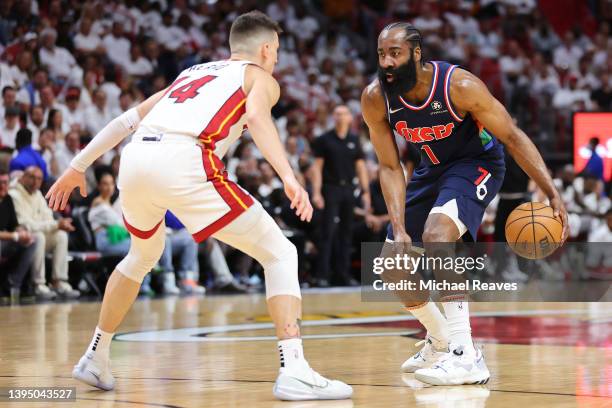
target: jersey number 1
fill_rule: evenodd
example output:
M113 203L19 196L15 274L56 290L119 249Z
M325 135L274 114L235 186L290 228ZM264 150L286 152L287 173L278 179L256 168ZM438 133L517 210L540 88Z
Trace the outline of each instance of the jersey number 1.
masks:
M424 145L420 148L423 150L424 150L431 162L435 165L440 164L440 162L432 150L429 145Z
M216 78L216 76L207 75L201 78L196 79L180 86L175 89L169 94L168 98L176 98L175 103L182 103L189 99L195 98L199 94L198 91L204 85ZM182 81L185 77L175 80L175 85Z

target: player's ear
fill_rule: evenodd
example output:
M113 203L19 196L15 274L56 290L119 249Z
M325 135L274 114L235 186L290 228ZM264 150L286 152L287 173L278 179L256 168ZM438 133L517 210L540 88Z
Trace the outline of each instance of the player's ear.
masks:
M416 47L412 49L413 55L413 57L415 61L415 62L420 63L422 55L421 54L421 49L420 47Z

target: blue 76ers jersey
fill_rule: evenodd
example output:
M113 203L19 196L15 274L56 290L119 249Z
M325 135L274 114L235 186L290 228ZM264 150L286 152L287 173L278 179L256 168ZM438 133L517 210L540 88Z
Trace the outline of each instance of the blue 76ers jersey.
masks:
M477 122L469 113L462 118L455 110L449 97L450 81L453 72L457 67L446 62L438 61L431 61L434 70L431 90L425 102L419 106L410 105L401 96L393 97L385 95L388 119L392 129L411 143L421 152L421 163L414 175L429 175L441 173L451 163L468 159L489 160L493 163L503 162L503 147L491 133Z

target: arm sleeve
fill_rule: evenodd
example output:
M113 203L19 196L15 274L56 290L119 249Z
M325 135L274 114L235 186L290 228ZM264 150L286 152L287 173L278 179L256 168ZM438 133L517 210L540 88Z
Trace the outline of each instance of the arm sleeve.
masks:
M93 139L71 162L71 166L78 171L83 172L100 156L114 147L135 130L140 122L140 117L136 108L132 108L122 114L107 124Z

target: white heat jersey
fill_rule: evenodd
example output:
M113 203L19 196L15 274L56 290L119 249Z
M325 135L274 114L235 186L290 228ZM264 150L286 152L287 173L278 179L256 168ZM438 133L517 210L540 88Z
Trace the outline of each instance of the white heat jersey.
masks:
M245 68L251 61L231 61L227 60L195 65L181 72L160 100L142 121L135 134L140 136L170 134L189 135L200 140L204 147L213 151L217 157L221 158L235 140L239 138L246 125L245 111L246 105L246 96L242 88Z

